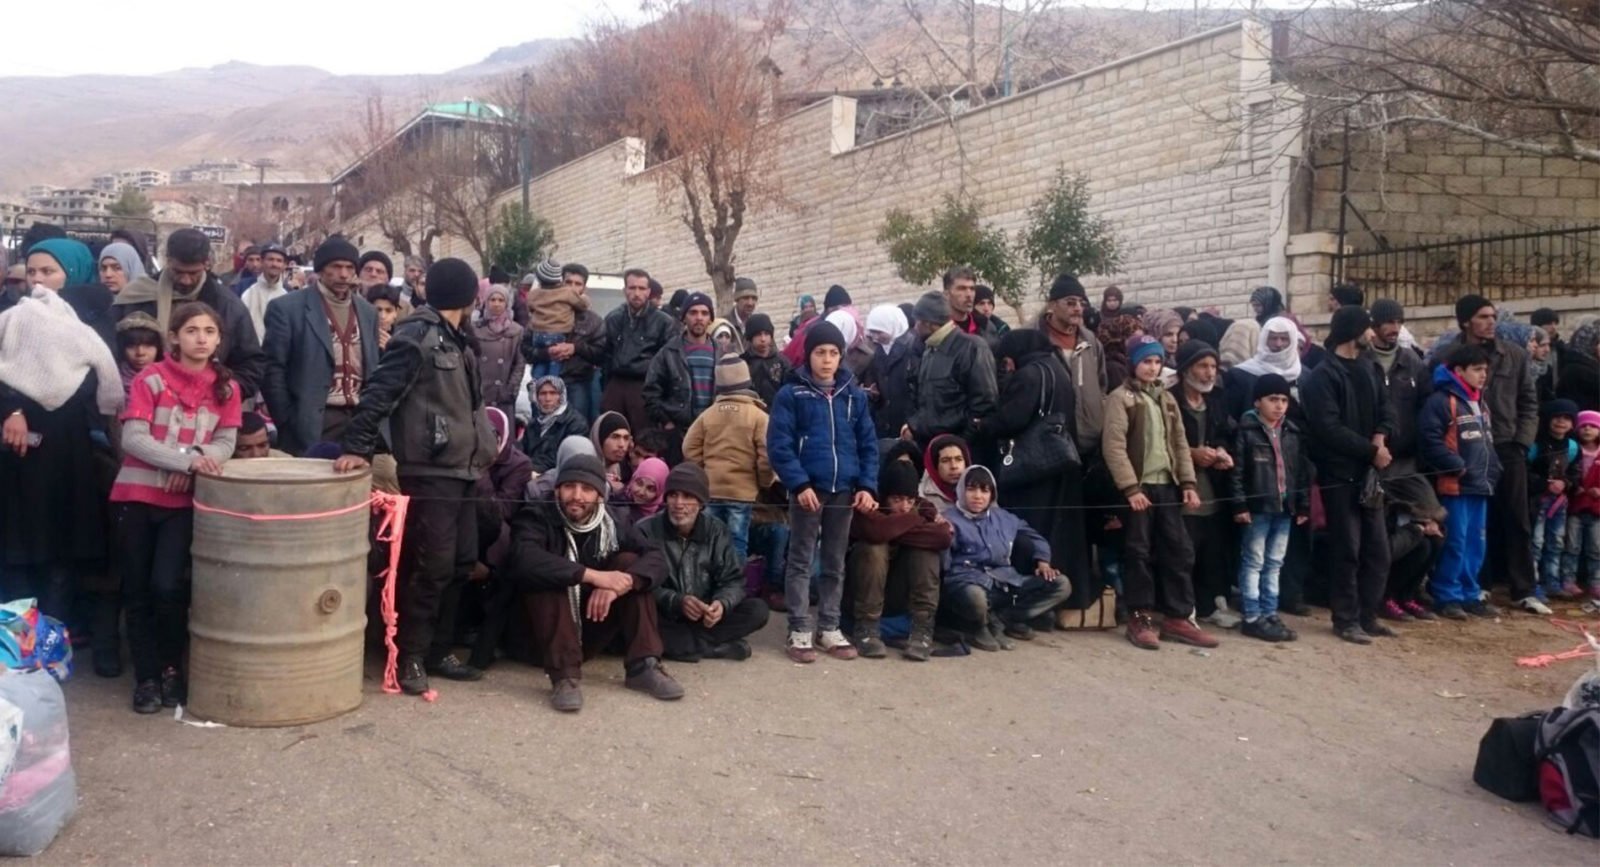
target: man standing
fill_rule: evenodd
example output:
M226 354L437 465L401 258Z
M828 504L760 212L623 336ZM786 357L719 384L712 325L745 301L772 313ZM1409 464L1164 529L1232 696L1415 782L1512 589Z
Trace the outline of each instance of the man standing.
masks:
M664 652L652 588L664 579L668 567L661 549L604 503L605 471L598 458L580 454L560 465L554 500L525 502L512 521L511 551L504 567L507 575L524 590L535 646L542 651L544 668L552 683L551 706L562 712L580 711L583 701L580 685L582 663L621 637L625 647L625 686L667 701L682 698L684 690L658 662Z
M974 309L978 315L984 317L993 329L997 336L1002 337L1010 330L1010 326L993 313L996 307L996 296L992 287L979 283L976 287Z
M426 304L425 288L426 276L426 269L422 259L412 256L407 256L406 261L402 293L402 302L413 307L419 307Z
M755 313L759 298L756 282L750 277L740 277L735 279L734 308L728 319L738 334L744 335L751 318Z
M561 366L559 375L566 385L567 398L570 408L589 424L600 414L600 393L597 370L607 359L605 322L588 306L580 310L574 309L574 327L563 342L547 344L535 342L531 330L526 333L521 349L524 360L531 366L557 363ZM587 297L588 270L583 264L571 263L560 266L547 258L528 276L534 278L538 285L536 292L567 285L581 296ZM556 281L549 286L545 285L546 279L553 275Z
M648 427L650 416L644 401L644 383L654 357L676 333L672 318L652 304L652 279L643 269L630 269L624 273L625 304L605 316L605 327L608 349L607 380L603 396L602 411L615 411L627 418L630 428L642 431Z
M236 297L242 295L243 291L253 284L259 274L261 266L261 251L256 245L249 245L242 253L242 268L230 275L229 289Z
M265 312L270 302L289 293L291 289L285 278L288 263L287 252L282 246L272 243L261 248L261 273L254 283L243 291L241 299L249 313L259 341L265 339Z
M653 588L665 657L674 661L697 662L702 658L744 660L752 654L746 637L765 626L770 610L761 599L746 598L743 572L744 558L735 551L726 524L703 513L709 495L709 480L704 470L689 462L673 467L666 480L665 509L640 523L640 533L663 549L667 565L666 578Z
M1391 561L1382 495L1369 496L1369 474L1386 469L1393 460L1386 443L1394 430L1386 389L1377 363L1361 352L1361 342L1370 325L1370 317L1361 307L1343 306L1332 317L1325 361L1299 380L1300 398L1305 413L1310 456L1319 476L1329 539L1329 591L1334 630L1340 639L1356 644L1370 644L1374 636L1392 637L1395 633L1378 621Z
M681 334L669 340L651 361L643 388L643 399L651 422L665 430L675 432L675 439L680 442L684 433L697 417L711 405L715 397L716 349L709 336L710 324L714 317L713 301L706 294L697 292L688 296L683 311L684 328Z
M268 360L262 390L274 422L279 426L279 447L296 456L318 442L340 440L355 411L368 377L379 365L377 310L356 290L358 250L344 238L335 236L318 247L314 259L318 281L317 288L288 294L266 307L264 349Z
M406 527L407 553L400 584L399 685L407 694L427 693L429 672L454 680L477 680L483 672L461 663L451 652L456 601L478 554L476 511L470 503L477 480L493 464L498 452L496 435L485 412L476 355L464 328L478 292L478 277L471 267L459 259L447 258L434 263L426 277L432 293L430 306L417 310L396 325L381 359L366 383L341 442L343 455L333 463L336 473L367 468L378 448L382 422L391 421L393 453L402 492L411 498ZM319 266L337 255L346 265L337 272L349 293L355 280L353 245L317 254Z
M960 265L948 269L943 275L942 280L945 298L949 306L952 323L963 333L979 338L988 346L992 354L1000 335L989 322L988 318L976 312L977 288L976 273L970 266Z
M1406 503L1435 502L1431 481L1419 475L1417 426L1419 413L1432 389L1429 375L1422 359L1415 351L1401 346L1399 342L1400 332L1405 320L1405 309L1392 299L1378 299L1371 306L1372 333L1366 355L1374 360L1382 374L1394 427L1387 443L1393 462L1382 472L1386 493Z
M1472 343L1483 345L1490 357L1490 377L1481 397L1489 415L1492 437L1502 470L1490 505L1488 549L1491 573L1508 584L1511 597L1520 609L1546 617L1553 612L1534 594L1535 583L1531 556L1532 522L1529 505L1527 453L1539 431L1537 391L1525 347L1496 338L1497 311L1493 303L1481 295L1466 295L1456 301L1456 316L1461 333L1435 347L1429 363L1436 366L1457 346Z
M361 255L356 265L357 277L362 295L373 286L388 284L393 274L392 262L389 257L380 251L373 250Z
M1212 625L1230 629L1239 625L1240 617L1229 610L1226 601L1235 573L1230 567L1230 552L1237 549L1232 517L1220 502L1229 488L1234 461L1228 450L1234 438L1235 424L1226 407L1221 390L1216 388L1219 378L1218 351L1202 340L1189 340L1180 345L1176 355L1179 383L1170 390L1180 413L1195 473L1199 507L1183 514L1184 523L1195 552L1192 581L1196 594L1196 613Z
M998 393L993 356L983 340L961 330L952 318L946 294L931 290L920 297L914 308L915 330L922 346L912 388L912 412L901 437L914 440L923 448L939 434L954 434L971 443L977 438L980 422L995 411Z
M1074 274L1061 274L1053 282L1046 307L1036 326L1045 332L1059 352L1070 374L1077 398L1075 413L1078 446L1087 466L1091 457L1099 453L1104 422L1104 404L1108 383L1104 350L1091 330L1085 326L1085 315L1090 309L1085 290Z

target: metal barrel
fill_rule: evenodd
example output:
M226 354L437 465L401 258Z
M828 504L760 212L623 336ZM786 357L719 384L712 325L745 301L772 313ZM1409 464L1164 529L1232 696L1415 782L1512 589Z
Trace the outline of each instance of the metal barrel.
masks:
M287 458L230 460L221 476L199 476L196 480L192 596L190 615L189 710L199 717L238 726L286 726L320 721L354 709L361 704L370 511L371 472L334 475L330 461Z

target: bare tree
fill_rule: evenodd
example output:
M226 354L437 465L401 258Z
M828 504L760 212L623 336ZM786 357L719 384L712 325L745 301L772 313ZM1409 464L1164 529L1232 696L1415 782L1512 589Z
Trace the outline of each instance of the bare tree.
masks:
M440 235L440 224L428 192L430 172L420 153L397 145L393 139L401 124L391 114L382 93L376 91L368 96L361 123L340 141L340 150L350 163L359 163L359 168L346 179L341 190L341 207L347 220L369 210L375 225L394 251L404 256L418 256L430 262L432 244Z

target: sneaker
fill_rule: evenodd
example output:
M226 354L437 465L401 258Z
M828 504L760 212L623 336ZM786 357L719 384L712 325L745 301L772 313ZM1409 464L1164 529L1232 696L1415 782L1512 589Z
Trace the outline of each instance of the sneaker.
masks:
M843 634L841 630L836 628L831 630L825 630L818 633L816 644L819 649L836 659L843 660L855 659L859 655L858 651Z
M1489 603L1480 601L1462 606L1463 610L1468 614L1472 616L1486 619L1490 619L1498 617L1502 615L1502 611L1497 607Z
M1394 638L1399 637L1399 633L1392 629L1384 625L1379 621L1375 619L1362 625L1362 630L1372 637Z
M1239 627L1243 620L1241 616L1229 609L1226 598L1222 596L1216 596L1215 601L1215 611L1204 619L1207 623L1222 629L1233 629Z
M867 658L885 658L887 654L887 649L879 634L879 628L877 622L870 622L864 621L856 626L853 641L861 656Z
M807 664L816 662L817 654L813 646L812 635L809 631L803 632L790 631L786 646L786 654L794 663Z
M1436 614L1417 601L1413 600L1403 603L1403 609L1416 620L1429 621L1437 620Z
M1282 626L1267 618L1260 618L1255 621L1244 621L1240 628L1242 635L1274 643L1288 640Z
M1391 599L1385 601L1378 613L1378 617L1388 620L1400 622L1408 622L1416 619L1402 605Z
M427 674L421 658L416 656L408 656L401 659L398 672L398 682L402 692L408 695L421 695L429 690L429 684Z
M1035 630L1027 623L1007 623L1002 630L1005 636L1021 641L1033 641L1036 635Z
M1353 644L1362 645L1369 645L1373 643L1373 638L1359 626L1350 626L1336 631L1336 634L1339 639Z
M485 671L463 663L453 654L448 654L434 664L425 666L425 670L428 674L441 676L453 681L478 681L484 677Z
M141 714L153 714L159 712L162 706L160 681L154 680L146 680L138 683L133 693L132 702L132 707L135 712Z
M1533 614L1541 616L1551 616L1554 612L1546 604L1535 596L1529 596L1517 601L1516 607Z
M752 655L752 651L748 642L742 638L728 642L710 645L705 651L704 658L711 659L721 659L735 661L741 661L749 659Z
M160 682L160 702L163 707L174 708L186 703L187 696L186 681L175 667L169 667L162 671Z
M1298 634L1295 630L1284 624L1275 613L1266 617L1265 619L1276 625L1281 630L1285 637L1281 640L1288 642L1296 641L1298 638Z
M913 624L909 637L901 651L902 658L913 661L927 661L931 656L933 643L932 638L932 630L928 624Z
M1159 632L1160 641L1170 640L1202 648L1214 648L1219 646L1219 640L1208 634L1187 618L1175 618L1169 617L1164 619Z
M1438 616L1448 619L1455 620L1467 620L1469 616L1464 609L1462 605L1455 603L1448 603L1440 608L1438 612Z
M1002 649L1002 644L991 630L985 623L966 635L967 642L974 648L988 652L997 652Z
M1148 650L1160 650L1159 633L1149 613L1142 611L1136 611L1131 613L1127 622L1125 634L1128 641L1136 647Z
M624 683L626 688L644 692L659 700L670 701L681 699L685 693L684 688L673 678L666 671L654 657L644 659L637 671L626 676Z
M573 713L581 710L583 703L583 698L579 681L567 677L554 682L550 698L550 703L555 710L565 713Z

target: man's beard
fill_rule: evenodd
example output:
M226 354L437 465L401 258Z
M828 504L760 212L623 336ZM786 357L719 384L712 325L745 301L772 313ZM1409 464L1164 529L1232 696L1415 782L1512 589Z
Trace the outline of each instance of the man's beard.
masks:
M1214 379L1209 382L1202 383L1190 373L1185 373L1183 378L1184 384L1188 388L1198 393L1205 394L1209 393L1216 387L1216 380Z
M562 512L569 520L576 524L581 524L592 518L595 510L598 506L598 502L591 504L575 502L562 503Z
M693 530L698 518L698 513L691 515L685 522L669 513L669 517L675 529L680 533L686 535Z

